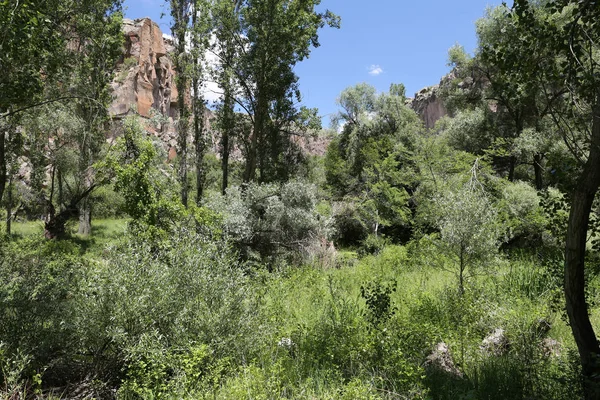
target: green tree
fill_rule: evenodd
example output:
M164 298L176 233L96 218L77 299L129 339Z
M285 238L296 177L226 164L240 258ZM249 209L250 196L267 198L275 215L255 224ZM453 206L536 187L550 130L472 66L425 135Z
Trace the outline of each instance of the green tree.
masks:
M209 40L212 29L210 6L210 2L205 0L195 0L194 5L194 12L192 15L191 38L192 76L192 105L195 157L196 183L196 205L200 205L204 194L204 190L206 170L204 162L204 158L207 148L208 143L206 125L206 115L205 111L206 107L203 92L203 87L208 76L205 64L205 56L209 46Z
M437 222L440 233L440 248L443 252L451 257L456 267L451 270L457 274L459 292L464 293L465 280L470 276L475 276L488 266L497 253L500 242L500 231L496 223L496 213L494 208L480 188L471 184L465 186L458 190L448 192L436 199L438 218Z
M49 222L47 233L49 237L54 237L56 232L64 230L64 221L78 214L80 206L84 214L90 217L88 196L94 188L91 166L97 158L101 145L104 141L104 126L107 114L106 109L111 97L108 87L122 44L120 0L48 1L8 1L0 3L0 17L2 21L1 53L0 64L10 73L0 81L0 112L2 118L19 117L25 111L41 105L67 100L74 105L72 110L86 125L77 139L79 150L78 185L80 189L64 209ZM6 177L6 168L3 164L0 168L0 198L4 188ZM4 152L6 135L4 131L0 136L0 153ZM89 218L84 218L85 226L89 227ZM8 159L2 154L0 161Z
M243 181L248 182L255 180L257 166L260 171L260 181L267 181L281 179L281 171L286 172L286 157L282 157L293 143L291 139L290 122L299 122L304 113L297 109L295 103L300 100L298 79L293 70L294 66L309 56L312 47L319 47L318 30L326 25L339 28L339 18L330 12L319 13L314 10L321 0L245 0L240 2L240 18L241 34L238 38L241 56L238 65L237 80L243 91L243 99L237 102L251 115L253 131L245 150L246 162Z
M361 219L361 224L367 227L371 233L377 235L381 227L400 227L408 225L411 214L408 207L409 193L414 183L414 171L413 152L415 148L417 133L421 127L418 116L406 106L403 85L392 85L389 92L377 95L374 87L363 83L346 89L341 94L337 102L341 109L333 119L333 123L341 130L338 136L334 138L328 147L324 160L326 181L335 199L355 202Z
M216 1L213 13L216 40L211 51L220 59L215 71L216 79L223 91L223 96L217 110L217 116L218 124L221 135L221 168L222 174L221 191L224 196L229 183L229 156L235 135L236 121L235 103L236 95L235 64L241 50L237 44L240 39L239 1L232 0Z
M488 9L485 17L477 21L478 48L474 57L469 57L459 45L449 50L449 65L453 66L454 79L444 88L447 106L459 118L449 126L456 147L481 155L486 154L491 157L497 169L506 173L509 180L514 182L516 166L528 164L533 167L534 182L539 191L544 188L544 160L547 155L549 144L557 139L546 127L551 103L562 93L553 91L553 96L545 96L551 89L543 84L535 75L537 66L553 62L555 55L539 46L528 48L513 45L521 39L518 25L510 18L506 5ZM530 146L533 142L529 141L526 151L521 147L524 132L535 130L538 137L547 137L546 141L537 140L537 149ZM507 64L519 58L520 68L509 68Z
M166 230L171 221L172 214L177 213L173 198L176 194L168 188L174 186L165 176L169 176L159 167L162 163L154 143L145 137L145 133L136 117L129 117L123 123L123 134L106 158L100 165L105 174L114 179L115 190L125 198L125 212L137 223L152 229Z
M550 113L557 127L579 161L579 175L572 193L569 220L566 237L565 262L565 291L567 311L571 328L578 348L585 381L586 398L597 399L600 395L600 347L590 320L585 295L585 266L586 244L592 206L600 184L600 79L597 73L599 66L600 32L597 28L600 17L600 9L594 1L579 1L557 0L541 4L521 0L516 2L509 16L519 30L520 41L495 49L499 54L513 47L524 49L539 48L557 55L552 61L532 66L513 56L514 52L508 53L502 67L508 70L518 68L529 71L533 78L551 88L558 88L548 92L551 96L555 93L564 93L559 101L551 102Z
M121 0L105 1L87 0L83 1L67 0L23 0L19 1L7 0L0 3L0 67L4 72L0 80L0 119L5 119L10 116L17 116L25 110L44 104L87 97L87 93L74 93L69 91L68 77L72 71L69 60L74 47L79 47L84 42L78 41L78 37L85 28L87 17L96 13L95 19L98 24L105 16L113 14L120 6ZM7 130L3 130L0 134L0 201L2 198L7 178L5 150L5 141L9 139ZM51 86L55 90L46 90Z
M178 173L181 189L181 201L183 205L187 207L189 194L188 169L188 143L190 111L190 106L186 99L186 94L189 93L190 85L190 72L192 69L192 60L190 55L186 48L187 40L190 29L190 17L194 12L194 0L171 0L170 3L173 21L172 32L175 39L175 45L176 49L174 59L176 75L176 85L178 93L178 97L179 117L177 127L178 134L177 138L179 166Z

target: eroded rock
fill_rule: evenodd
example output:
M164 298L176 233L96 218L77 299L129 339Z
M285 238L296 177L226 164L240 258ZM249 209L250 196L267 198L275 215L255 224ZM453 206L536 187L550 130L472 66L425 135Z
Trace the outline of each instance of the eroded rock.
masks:
M506 336L504 329L500 328L497 328L489 335L484 338L480 347L483 352L489 354L498 356L505 354L509 349L509 342Z
M124 20L122 29L125 37L125 52L117 74L112 84L114 100L110 108L111 115L117 117L126 116L134 107L141 117L151 118L155 112L174 118L177 114L177 91L175 87L175 73L173 63L167 52L169 46L160 29L156 23L147 18L136 20Z
M435 347L431 354L427 358L424 364L425 371L429 374L435 374L442 373L457 379L463 378L463 373L458 369L454 363L452 356L448 347L444 342L440 342Z

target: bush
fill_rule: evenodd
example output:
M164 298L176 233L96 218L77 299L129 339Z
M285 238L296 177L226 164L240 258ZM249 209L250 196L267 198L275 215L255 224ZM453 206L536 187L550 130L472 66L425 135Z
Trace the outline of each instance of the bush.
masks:
M46 374L68 367L79 349L77 345L79 340L77 324L83 294L82 290L91 266L89 261L80 257L80 248L72 243L28 239L17 242L0 244L0 317L0 341L3 345L4 357L12 358L19 354L28 359L28 371L41 371L52 365Z
M94 289L81 316L86 330L80 336L85 339L84 346L90 354L94 354L94 365L103 376L117 375L136 387L162 391L164 387L156 387L157 382L167 383L174 378L174 364L169 364L169 357L198 344L208 345L214 358L236 357L248 357L258 340L259 328L254 325L251 285L225 243L217 243L182 228L169 242L169 246L157 249L145 241L132 237L109 252L106 265L98 270L88 284Z
M243 190L237 187L229 187L226 196L214 195L207 201L207 207L223 215L222 229L225 237L233 242L244 259L265 262L272 266L279 259L297 260L307 256L314 243L327 236L327 221L317 213L316 186L299 182L289 182L279 186L250 184Z
M364 225L359 212L355 204L351 202L337 202L339 203L334 203L332 220L333 238L336 245L341 247L358 246L362 243L361 242L367 239L370 230Z
M362 242L358 252L361 256L367 255L376 255L380 253L390 242L384 237L371 234L366 237L366 239Z
M507 183L502 192L502 199L499 205L501 215L508 231L508 239L522 247L535 247L540 244L546 221L537 191L533 187L523 182Z

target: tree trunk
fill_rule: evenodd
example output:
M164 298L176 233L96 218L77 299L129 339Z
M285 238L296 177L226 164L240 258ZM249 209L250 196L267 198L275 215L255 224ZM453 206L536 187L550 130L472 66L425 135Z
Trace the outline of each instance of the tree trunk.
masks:
M200 86L197 78L194 78L194 91L195 89L193 110L194 118L194 135L195 157L196 181L196 205L200 206L203 197L205 176L204 159L205 148L204 127L204 103L197 97Z
M8 183L8 189L7 196L6 209L7 213L6 220L6 235L10 236L11 234L12 212L13 201L12 184L12 176L11 176Z
M57 175L58 183L58 206L59 210L62 210L64 202L63 178L62 172L60 168L59 167Z
M203 132L203 128L196 126L199 123L195 122L195 153L196 175L196 203L199 207L203 198L205 173L204 164L204 152L205 150ZM203 118L202 116L199 118Z
M6 133L4 132L0 132L0 203L2 200L4 191L6 186L7 174L7 170L5 150L5 143L6 137L5 139Z
M229 134L225 129L222 135L222 143L223 147L221 165L222 163L222 194L225 195L228 186L229 166L229 152L230 154L229 145Z
M510 157L509 158L509 168L508 179L510 182L514 182L515 177L515 173L516 161L517 163L516 157L512 156Z
M188 205L188 193L189 195L187 156L187 142L189 122L189 114L188 105L185 100L185 95L189 92L187 72L187 67L189 64L186 53L186 36L189 31L187 27L189 22L189 18L187 8L187 2L181 1L173 4L172 14L174 18L174 30L173 34L177 38L176 47L177 56L175 62L175 68L177 75L176 85L178 92L179 121L178 126L178 148L179 164L178 175L181 186L181 202L186 208Z
M79 209L79 223L78 234L85 236L91 235L92 229L91 223L92 217L91 203L88 197L81 202Z
M533 163L535 175L535 185L537 190L542 190L543 188L543 169L542 164L543 154L534 154L534 163Z
M248 151L244 176L244 184L254 180L255 180L256 169L257 165L257 155L259 136L263 134L265 117L265 113L268 112L266 105L266 101L262 99L263 95L259 95L256 110L255 118L251 140L250 147Z
M187 152L187 130L188 124L187 119L188 117L186 112L182 112L180 115L178 140L179 148L179 178L181 186L181 200L183 205L187 208L188 204L188 192L189 194L188 184ZM183 104L182 107L186 107Z
M205 147L204 127L205 129L204 110L204 101L200 94L201 88L200 84L202 73L197 52L202 50L199 48L197 28L197 12L193 12L192 15L192 48L194 71L193 82L193 88L194 92L193 101L194 133L195 158L196 180L196 205L200 206L203 197L205 177L204 159Z
M88 201L88 196L94 191L97 186L96 185L92 185L82 193L71 199L70 203L64 206L64 208L57 214L54 213L55 211L53 207L49 207L49 215L48 220L45 224L45 237L48 239L60 239L66 235L66 225L67 221L80 215L80 209L79 204L83 201ZM91 208L88 216L91 224Z
M228 186L229 168L230 144L229 145L230 136L230 132L232 132L234 128L234 119L233 98L230 87L229 81L226 86L223 107L223 118L224 122L222 128L222 157L221 161L222 169L222 194L225 195Z
M584 385L587 399L600 399L600 365L599 361L600 349L596 336L588 315L588 308L585 298L585 260L586 244L590 214L594 198L600 185L600 104L597 104L594 110L590 153L574 192L572 200L566 239L565 262L565 286L566 306L570 324L578 349L585 381Z

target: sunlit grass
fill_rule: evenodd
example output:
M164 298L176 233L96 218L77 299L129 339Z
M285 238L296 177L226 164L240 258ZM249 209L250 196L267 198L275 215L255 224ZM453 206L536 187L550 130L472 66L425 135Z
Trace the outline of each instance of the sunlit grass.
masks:
M77 234L78 225L76 221L72 221L67 224L67 232L75 239L89 241L94 241L105 244L117 239L124 234L129 220L127 219L98 219L92 221L92 234L88 237ZM35 221L14 221L11 225L11 235L14 237L21 237L44 236L44 222L40 220ZM5 232L5 224L1 230Z

